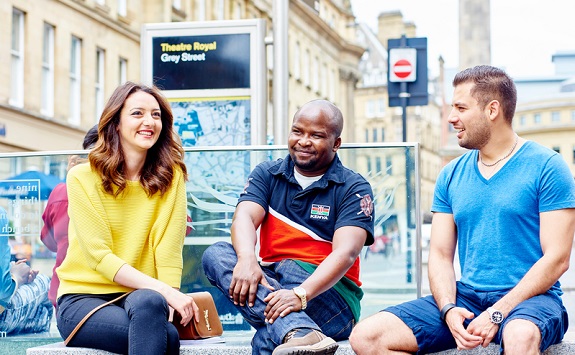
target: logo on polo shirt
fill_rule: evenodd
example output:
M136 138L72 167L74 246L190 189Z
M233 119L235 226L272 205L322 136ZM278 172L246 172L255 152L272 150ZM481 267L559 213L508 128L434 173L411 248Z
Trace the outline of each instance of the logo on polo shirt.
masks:
M366 194L367 195L362 196L358 194L355 195L360 199L360 211L356 214L359 215L363 213L365 216L370 217L370 221L373 217L372 214L374 207L374 205L371 196Z
M321 205L317 204L312 204L310 215L310 218L315 219L320 219L327 220L329 215L330 210L330 206Z
M243 191L239 194L242 195L247 193L247 189L248 189L250 185L250 181L254 178L248 178L248 179L245 185Z

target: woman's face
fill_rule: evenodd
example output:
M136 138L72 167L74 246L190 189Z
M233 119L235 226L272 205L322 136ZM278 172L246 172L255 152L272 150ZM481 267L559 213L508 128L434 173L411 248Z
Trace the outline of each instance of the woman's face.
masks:
M162 123L160 107L156 99L152 95L142 91L138 91L128 96L120 113L120 121L118 127L118 132L121 144L123 148L124 154L129 155L135 153L146 153L157 141L160 135L162 128Z

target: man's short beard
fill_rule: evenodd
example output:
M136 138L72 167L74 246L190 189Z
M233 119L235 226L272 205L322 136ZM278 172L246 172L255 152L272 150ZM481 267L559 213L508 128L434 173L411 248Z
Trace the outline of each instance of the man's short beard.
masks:
M316 163L317 163L315 159L310 160L304 163L299 162L297 159L293 159L294 161L294 165L300 169L306 171L304 170L309 170L313 169L316 165Z

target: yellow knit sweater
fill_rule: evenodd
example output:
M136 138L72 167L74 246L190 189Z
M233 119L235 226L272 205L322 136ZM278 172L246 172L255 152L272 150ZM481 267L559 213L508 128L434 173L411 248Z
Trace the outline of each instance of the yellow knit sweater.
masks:
M183 263L182 253L186 224L186 189L182 171L176 168L171 188L162 197L158 192L149 198L138 181L129 181L125 190L116 198L104 192L98 174L91 170L89 162L73 167L67 174L67 187L69 202L68 213L70 217L68 251L65 259L57 271L61 283L58 292L58 297L70 293L103 294L129 291L131 290L112 281L118 270L126 263L145 274L164 282L172 287L180 287Z

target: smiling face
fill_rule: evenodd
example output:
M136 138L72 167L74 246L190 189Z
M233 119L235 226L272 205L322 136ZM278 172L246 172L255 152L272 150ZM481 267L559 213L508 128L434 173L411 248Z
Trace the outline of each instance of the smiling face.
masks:
M452 109L449 115L448 120L457 132L458 143L461 147L469 149L480 149L488 143L491 137L489 114L489 108L481 108L479 103L471 94L471 90L475 84L468 82L456 86L454 91Z
M154 96L143 91L137 91L128 96L120 112L120 120L117 128L124 154L137 153L146 153L157 141L160 135L162 128L162 120L160 106Z
M329 114L329 110L322 106L317 104L303 106L294 118L290 134L288 138L288 146L291 157L295 164L296 170L301 174L305 176L317 176L322 174L326 171L333 160L341 143L341 138L336 135L336 124Z

